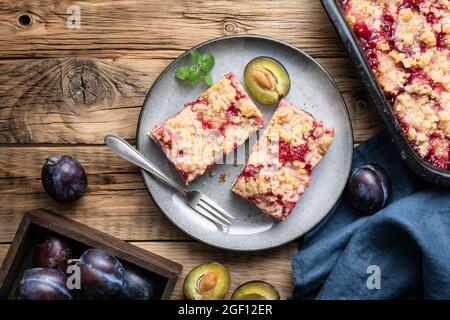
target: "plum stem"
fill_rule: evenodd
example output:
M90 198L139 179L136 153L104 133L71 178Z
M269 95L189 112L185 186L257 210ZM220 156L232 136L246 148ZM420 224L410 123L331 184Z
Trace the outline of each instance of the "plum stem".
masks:
M55 159L55 156L51 156L47 158L47 161L53 165L56 165L58 163L58 159Z
M80 260L81 259L69 259L67 262L68 265L70 265L78 263Z

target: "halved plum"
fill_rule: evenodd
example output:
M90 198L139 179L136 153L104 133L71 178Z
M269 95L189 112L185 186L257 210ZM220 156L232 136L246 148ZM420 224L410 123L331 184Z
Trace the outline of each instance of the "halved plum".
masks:
M261 103L269 105L278 103L280 99L287 95L290 88L290 79L286 70L282 64L273 58L267 57L257 57L249 62L245 68L244 73L244 77L246 85L249 91L254 98Z
M184 282L184 294L188 300L222 300L229 290L231 281L230 275L227 269L219 263L215 262L211 262L197 266L188 274Z
M280 300L280 296L278 290L273 286L267 282L255 280L255 281L246 282L238 287L234 292L231 298L233 300Z

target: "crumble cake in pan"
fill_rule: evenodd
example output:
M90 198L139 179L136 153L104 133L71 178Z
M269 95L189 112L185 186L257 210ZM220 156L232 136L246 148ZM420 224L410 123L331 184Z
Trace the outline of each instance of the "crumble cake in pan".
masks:
M263 135L255 145L249 158L243 170L237 178L233 186L232 190L277 220L286 220L300 198L310 184L312 172L324 155L332 142L335 134L333 129L316 120L312 115L305 111L299 109L285 100L281 100Z
M249 97L235 77L233 73L229 73L192 102L187 104L179 113L160 124L150 131L149 135L160 147L168 159L175 167L187 184L202 174L209 168L213 166L218 159L230 152L246 141L250 134L264 126L264 120L262 114Z
M384 92L396 117L413 149L420 157L433 166L444 171L450 171L450 0L339 0L342 7L343 14L348 24L352 28L367 59L379 85Z

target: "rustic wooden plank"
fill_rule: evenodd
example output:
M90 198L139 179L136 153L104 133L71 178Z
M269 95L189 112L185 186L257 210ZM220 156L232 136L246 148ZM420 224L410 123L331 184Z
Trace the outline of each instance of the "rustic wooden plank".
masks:
M356 143L361 142L379 131L382 125L374 113L327 17L318 0L251 1L229 0L180 0L163 2L158 0L76 1L81 9L81 29L66 28L67 8L73 1L30 0L0 1L0 169L0 244L0 264L6 254L7 249L24 211L44 207L122 239L139 241L134 244L184 264L183 276L178 283L173 298L182 298L182 281L189 270L198 264L213 260L221 261L230 269L233 280L231 291L240 283L253 279L266 280L277 286L284 298L290 295L292 284L289 258L296 250L297 244L293 243L267 252L245 254L226 252L192 241L168 222L151 201L145 190L136 168L115 156L104 147L94 144L102 144L104 133L116 133L133 142L138 115L147 91L157 76L171 60L198 43L219 36L235 34L261 34L287 41L303 49L323 64L335 79L346 100L352 121ZM71 154L81 161L88 172L89 192L81 201L70 205L60 205L51 200L43 191L39 177L43 160L50 154ZM20 25L17 18L24 13L31 17L33 23L28 27ZM46 144L16 146L7 144ZM72 147L68 144L86 144Z
M170 60L116 59L68 58L66 59L48 59L8 60L0 61L0 143L67 143L102 144L104 135L108 133L118 134L127 139L134 140L138 115L148 90L154 80ZM346 100L353 124L356 142L362 142L379 130L381 123L368 106L368 99L363 92L360 84L348 59L344 58L320 58L318 59L335 79Z
M56 203L43 193L25 195L21 194L8 194L0 197L0 203L2 203L2 211L0 215L0 242L10 241L16 230L25 211L40 208L48 209L124 240L184 240L188 238L165 218L155 207L145 191L122 191L124 192L104 193L99 195L88 194L75 204L61 205Z
M95 60L87 58L70 58L66 59L0 61L0 143L103 143L103 138L106 133L115 133L128 138L134 138L139 111L146 94L152 82L167 63L167 60Z
M9 248L10 244L0 244L0 264L2 264L7 252Z
M290 261L290 257L297 251L297 243L292 243L273 250L253 253L246 253L244 259L242 253L228 252L210 247L200 243L188 241L184 242L162 242L138 242L133 244L179 263L183 265L183 272L177 284L171 299L179 299L183 298L182 287L184 279L188 272L197 265L211 261L217 261L224 264L230 271L232 282L227 299L237 286L247 281L254 280L265 280L277 287L280 292L282 300L288 298L292 291L292 279ZM3 260L9 246L7 243L0 245L0 264Z
M149 240L153 239L170 240L178 240L188 238L172 225L154 205L145 189L136 167L116 156L105 147L94 146L88 147L32 147L27 148L19 147L2 147L0 153L0 222L0 242L11 241L24 212L40 208L46 208L120 238L128 240ZM69 154L77 158L83 165L88 175L88 193L78 202L67 205L62 205L55 202L46 195L40 182L40 173L45 158L52 154Z
M148 58L174 58L181 52L196 44L215 37L239 33L250 34L260 34L275 37L292 43L317 57L345 56L334 31L318 0L291 0L277 1L257 0L247 1L209 0L205 1L193 0L162 1L156 0L140 1L136 0L82 1L20 0L20 1L0 1L0 26L2 30L2 37L0 41L0 57L8 58L53 57L64 57L76 55L88 55L92 57L113 58L119 57ZM75 4L81 8L81 29L67 29L67 8ZM19 16L25 13L32 19L32 25L22 26L18 21Z

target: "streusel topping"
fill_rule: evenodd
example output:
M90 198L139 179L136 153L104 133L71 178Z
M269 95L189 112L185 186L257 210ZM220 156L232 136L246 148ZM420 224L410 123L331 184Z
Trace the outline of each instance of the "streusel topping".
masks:
M390 101L395 114L414 150L424 159L434 166L444 170L450 170L450 127L449 122L450 104L449 100L450 80L450 0L341 0L343 9L347 22L353 29L382 89Z
M239 146L248 138L250 134L263 126L264 120L261 113L248 96L233 74L230 73L210 88L194 101L186 105L184 109L173 117L168 119L159 125L150 132L150 137L156 141L187 183L204 173L209 167L213 166L216 160Z
M279 105L263 135L255 146L243 170L237 179L233 187L233 191L256 205L266 213L278 220L286 219L310 183L312 170L320 161L332 142L334 135L333 129L314 119L310 114L295 107L283 99Z

